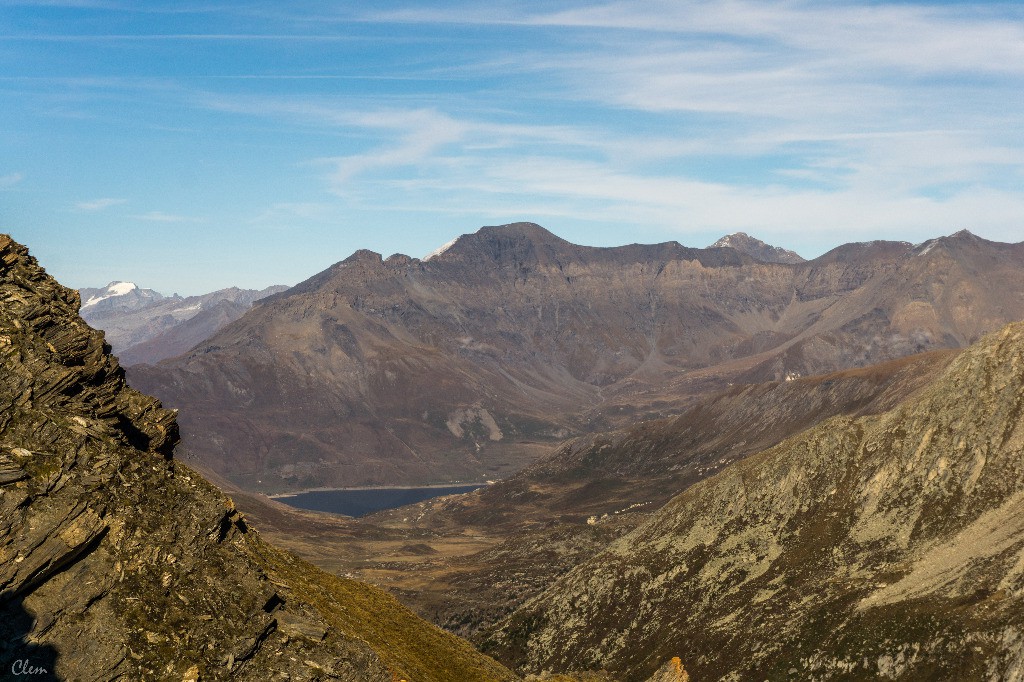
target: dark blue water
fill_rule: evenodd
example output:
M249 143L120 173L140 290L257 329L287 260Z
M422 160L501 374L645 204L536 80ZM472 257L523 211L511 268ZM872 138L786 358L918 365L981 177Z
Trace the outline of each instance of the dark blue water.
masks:
M347 489L305 492L292 496L274 498L293 507L309 510L334 513L357 517L378 511L402 506L445 495L469 492L481 487L481 483L443 487L405 488Z

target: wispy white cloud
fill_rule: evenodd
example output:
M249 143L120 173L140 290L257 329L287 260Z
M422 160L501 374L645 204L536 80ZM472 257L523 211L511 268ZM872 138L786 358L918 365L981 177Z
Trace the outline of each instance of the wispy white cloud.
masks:
M324 221L334 216L336 212L335 207L328 203L322 202L279 202L273 204L262 211L252 220L252 224L282 224L297 221Z
M1024 202L1019 193L986 186L979 180L987 170L1024 168L1024 150L989 140L983 130L938 128L871 130L787 121L731 136L715 129L677 138L621 135L602 129L496 123L479 117L457 118L433 109L352 110L320 102L231 100L232 110L292 117L310 124L334 127L369 140L389 140L360 153L314 160L330 166L326 179L331 192L377 208L448 212L457 215L531 215L660 227L683 234L716 230L723 233L741 230L793 239L830 230L851 237L875 238L894 228L925 239L949 225L975 227L983 224L1009 238ZM792 164L733 184L702 179L698 170L643 170L646 163L677 160L682 164L704 156L731 154L756 164L759 156L809 144L820 149L809 156L797 153ZM955 185L936 197L927 192L933 185ZM820 187L802 187L807 181Z
M353 180L364 174L385 169L408 167L426 163L444 148L451 146L481 154L502 150L512 150L525 144L540 144L581 148L602 146L601 132L566 126L498 123L481 117L456 117L432 108L368 108L321 100L226 96L204 93L196 96L197 102L212 109L255 116L272 116L347 131L355 137L381 142L370 145L366 152L316 158L311 163L331 166L330 183L334 190L344 193Z
M995 17L981 5L938 5L831 3L749 0L631 0L578 5L567 10L551 11L546 7L531 10L529 4L434 8L413 8L365 13L364 20L388 22L539 26L647 32L658 35L680 35L691 39L709 38L716 42L732 38L770 40L779 45L807 51L800 56L809 57L811 51L821 51L821 56L852 68L869 63L889 67L898 66L934 72L980 70L1024 72L1024 28L1018 18Z
M144 214L136 214L129 216L130 218L152 222L169 223L178 223L201 222L201 218L173 214L157 211L151 211Z
M359 37L340 35L311 34L205 33L168 33L164 34L154 33L144 34L140 33L104 34L68 34L64 33L48 34L29 34L12 34L0 37L0 40L15 42L58 42L79 43L102 42L148 42L189 41L242 42L260 41L275 42L360 42L367 40Z
M610 126L585 144L543 154L520 138L514 150L483 160L466 147L435 149L403 187L445 196L445 187L462 187L465 195L503 203L511 194L528 203L542 197L545 209L601 219L618 216L625 222L727 229L820 230L829 225L860 232L987 223L1007 232L1020 214L1021 194L1012 187L1024 174L1024 112L1006 104L1016 99L1024 72L1024 24L1020 16L979 5L886 4L657 0L589 3L556 12L531 4L406 9L365 15L368 20L409 23L449 23L552 28L560 31L550 48L519 52L506 68L525 77L543 73L550 88L543 96L624 112L635 111L676 134L623 136L621 127ZM736 176L731 182L702 174L702 159L727 159Z
M72 82L67 90L83 93L82 110L120 117L122 102L145 100L156 113L145 122L146 131L192 129L196 139L213 129L254 132L221 158L239 159L237 149L265 150L246 172L281 175L281 195L235 212L241 225L284 226L337 222L350 207L365 213L398 210L436 211L461 216L556 216L627 228L654 226L688 235L707 230L802 235L840 229L844 236L872 238L897 229L927 237L951 227L978 227L981 222L1006 233L1021 214L1024 176L1024 109L1013 106L1024 83L1024 13L982 3L866 2L814 3L807 0L695 0L499 2L488 4L414 3L389 11L317 4L255 5L244 24L174 22L174 33L137 35L86 35L23 36L27 39L111 42L76 49L137 50L126 41L167 41L160 49L190 51L189 41L205 41L201 51L229 50L233 58L161 81L129 78ZM400 50L381 49L370 59L334 42L405 42ZM274 46L271 41L292 41L293 59L248 59ZM184 215L150 211L133 219L167 223L200 222ZM106 98L120 106L91 105Z
M4 189L12 187L20 183L24 178L24 174L16 172L0 176L0 189Z
M357 116L350 123L365 128L382 128L388 130L403 130L397 143L370 152L324 160L334 163L335 168L330 177L331 187L338 192L343 192L355 176L377 169L407 166L423 161L433 153L446 145L463 140L468 132L466 125L450 117L426 109L404 112L380 112L373 116Z
M716 232L723 234L741 230L788 244L809 243L814 237L831 235L835 243L860 239L891 238L919 240L964 227L1010 241L1020 241L1019 217L1024 214L1024 199L1019 193L976 186L966 187L942 198L909 193L898 187L883 192L876 187L847 186L833 191L791 188L782 184L750 188L722 183L616 172L599 163L561 161L550 158L529 158L482 166L459 161L465 171L455 180L447 175L443 183L422 179L401 184L407 202L392 208L410 210L438 210L455 214L489 214L550 216L660 228L678 233L685 242L686 236Z
M101 198L92 200L79 202L75 204L75 208L80 211L89 212L94 212L101 211L110 207L126 203L127 199L111 198Z

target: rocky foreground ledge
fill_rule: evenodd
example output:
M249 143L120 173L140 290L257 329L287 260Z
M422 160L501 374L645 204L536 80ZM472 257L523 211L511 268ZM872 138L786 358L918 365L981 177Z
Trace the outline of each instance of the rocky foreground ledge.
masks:
M263 542L221 492L171 457L178 433L174 415L154 399L129 388L103 337L79 318L80 295L51 279L22 245L0 234L0 672L0 678L84 680L381 680L513 680L515 676L459 639L422 621L377 588L331 576Z

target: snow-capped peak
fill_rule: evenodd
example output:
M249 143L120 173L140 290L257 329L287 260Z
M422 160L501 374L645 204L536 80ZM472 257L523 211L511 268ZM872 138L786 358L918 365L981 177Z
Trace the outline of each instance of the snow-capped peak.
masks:
M430 253L423 258L423 261L428 261L435 257L439 256L445 252L449 249L458 241L459 237L456 237L442 246L435 250Z
M104 300L117 296L123 296L137 289L137 285L132 282L126 282L116 281L111 283L103 290L99 294L92 296L89 300L82 304L82 308L92 306Z
M113 295L124 295L138 288L136 284L132 282L125 282L117 281L119 282L114 282L107 286L107 290Z

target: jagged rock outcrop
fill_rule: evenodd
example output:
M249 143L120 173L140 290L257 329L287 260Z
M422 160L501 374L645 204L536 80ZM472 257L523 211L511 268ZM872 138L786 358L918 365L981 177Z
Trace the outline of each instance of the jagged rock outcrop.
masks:
M104 339L78 316L79 295L48 277L23 247L0 235L0 643L1 674L27 673L34 679L103 680L282 680L515 679L511 674L458 639L422 622L381 590L328 575L264 543L226 497L199 476L170 457L178 436L174 415L154 399L129 388Z
M591 668L609 670L622 680L643 680L671 656L680 656L695 679L1020 679L1024 668L1024 324L1013 324L961 353L930 387L882 415L857 418L837 417L732 466L680 494L632 533L570 572L495 629L486 649L526 671Z
M1024 245L997 244L964 233L939 239L928 250L897 242L852 243L806 263L764 263L727 247L692 249L673 243L596 248L573 245L530 223L485 228L461 237L425 261L362 251L286 292L271 297L189 353L153 366L132 366L132 381L178 409L186 446L206 465L244 488L266 491L326 486L479 480L507 476L565 437L613 429L643 419L678 414L700 396L726 388L729 383L758 383L867 365L927 350L962 347L1024 313Z

